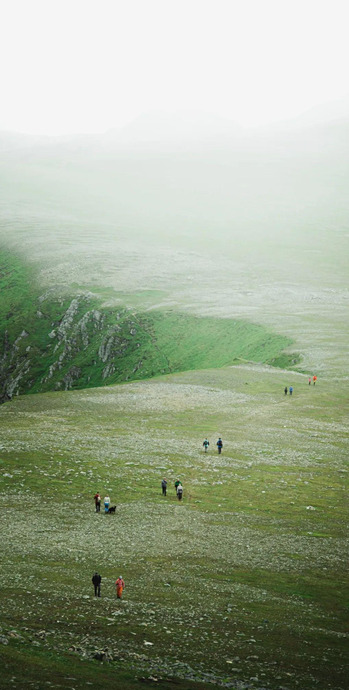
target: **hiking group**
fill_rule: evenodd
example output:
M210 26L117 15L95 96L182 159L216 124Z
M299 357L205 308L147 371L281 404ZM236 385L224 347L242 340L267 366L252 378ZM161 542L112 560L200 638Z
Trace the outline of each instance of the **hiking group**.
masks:
M308 385L310 386L313 381L313 383L314 387L315 385L317 380L317 376L315 375L312 376L314 377L309 376L308 381ZM289 386L289 389L286 385L284 389L284 394L286 395L289 393L290 396L292 396L293 390L293 386Z
M101 597L101 583L102 579L100 574L96 571L92 577L92 581L94 588L94 595L97 597ZM123 576L119 576L115 583L117 599L121 599L123 591L125 588L125 583L122 577Z
M111 497L107 496L104 499L104 512L105 514L109 513L115 513L116 509L116 506L110 506L110 498ZM96 513L100 513L101 505L101 497L99 492L97 492L94 496L95 507L95 511Z
M101 583L102 579L100 574L96 571L92 577L92 581L94 588L94 593L96 597L101 597ZM125 583L121 575L119 576L115 583L116 591L116 595L118 599L122 599L122 594L125 587ZM183 497L183 486L181 481L178 478L174 483L176 495L179 501L181 501ZM107 513L115 512L116 506L110 507L110 497L106 496L103 501L104 505L104 512ZM102 499L100 494L98 491L94 496L96 514L100 512ZM166 497L167 495L167 479L163 478L161 482L162 495ZM223 442L221 437L219 437L216 443L218 454L221 454L223 447ZM293 392L293 386L285 386L283 394L292 396ZM206 437L203 442L204 452L207 453L209 448L210 442ZM317 378L316 374L312 377L309 376L308 381L309 387L312 382L315 387Z
M178 500L182 500L183 492L183 488L182 483L179 479L175 481L174 486ZM166 496L167 494L167 479L163 478L161 483L162 491L162 495Z
M218 453L220 455L223 447L223 443L221 438L220 436L216 444L217 445ZM205 440L203 442L204 452L207 453L208 449L208 448L210 444L207 438L205 438Z

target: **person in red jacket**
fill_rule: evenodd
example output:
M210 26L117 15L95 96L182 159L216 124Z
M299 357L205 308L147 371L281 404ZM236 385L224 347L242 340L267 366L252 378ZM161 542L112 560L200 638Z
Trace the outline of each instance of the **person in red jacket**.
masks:
M101 498L101 497L98 491L94 496L94 497L96 512L100 512Z
M125 587L125 583L121 575L116 581L115 586L116 584L116 590L117 598L121 599L123 590Z

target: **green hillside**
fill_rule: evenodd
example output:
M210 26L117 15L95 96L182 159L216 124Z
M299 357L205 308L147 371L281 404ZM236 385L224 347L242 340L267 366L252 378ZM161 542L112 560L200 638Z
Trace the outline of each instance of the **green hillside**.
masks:
M287 368L298 361L297 355L285 353L284 349L292 343L291 339L271 332L264 327L241 320L233 320L214 317L200 317L176 311L136 311L120 304L116 307L103 306L102 298L90 291L72 293L52 288L43 291L37 280L33 267L8 251L2 251L0 259L0 290L2 296L0 310L0 337L2 356L0 362L0 382L4 391L2 399L6 400L19 393L92 387L126 381L149 378L162 374L187 370L214 368L230 365L242 360L269 363Z

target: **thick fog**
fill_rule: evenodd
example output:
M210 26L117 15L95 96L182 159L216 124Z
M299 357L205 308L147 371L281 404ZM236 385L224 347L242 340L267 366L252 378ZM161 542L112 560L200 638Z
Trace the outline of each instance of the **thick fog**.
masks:
M112 234L118 232L139 240L144 236L151 240L201 249L208 244L229 253L235 251L230 243L249 244L270 239L281 243L314 241L324 226L331 226L340 230L347 221L347 187L349 118L338 118L325 123L296 122L295 126L264 127L257 130L246 130L216 121L201 121L197 115L197 125L190 119L158 116L140 118L131 126L104 134L66 138L47 138L3 134L0 140L1 151L2 221L22 218L29 228L31 216L47 220L46 243L55 232L53 222L71 219L70 235L80 240L78 224L93 222L96 229L108 228Z
M347 34L347 4L342 0L244 0L179 0L175 1L151 0L98 0L58 0L13 0L3 5L1 19L0 63L2 67L0 129L41 134L58 134L105 131L131 122L142 113L157 110L169 113L183 109L217 113L220 117L249 126L255 126L294 117L317 104L343 98L348 92L347 68L349 57Z

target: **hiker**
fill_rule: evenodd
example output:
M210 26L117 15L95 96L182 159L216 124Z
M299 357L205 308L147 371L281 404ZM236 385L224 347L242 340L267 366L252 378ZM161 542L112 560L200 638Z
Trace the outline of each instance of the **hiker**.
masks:
M221 437L219 437L219 438L216 445L217 445L218 450L218 454L222 454L221 453L223 447L223 443Z
M101 597L101 577L96 570L92 578L92 582L94 586L95 596Z
M287 385L286 387L285 385L284 392L286 396L288 392L288 390Z
M311 379L312 381L311 377L309 377L308 381L309 387L311 384Z
M120 599L122 598L122 594L123 590L125 587L125 583L121 575L116 581L115 586L116 584L116 590L117 598Z
M167 486L167 480L164 478L161 483L162 491L162 495L166 496Z
M176 493L177 495L177 490L179 485L181 485L181 481L180 480L176 480L175 485L174 483Z
M96 512L100 512L101 498L99 492L97 492L94 497L95 505Z
M106 496L104 499L105 514L106 512L107 514L109 510L110 500L109 496Z
M179 501L182 500L183 492L183 487L180 483L177 487L177 497Z
M313 385L315 386L317 378L317 377L315 374L313 377Z
M289 388L289 393L291 397L293 392L293 388L291 385Z
M205 438L204 442L203 443L204 448L205 452L207 452L209 444L209 441Z

